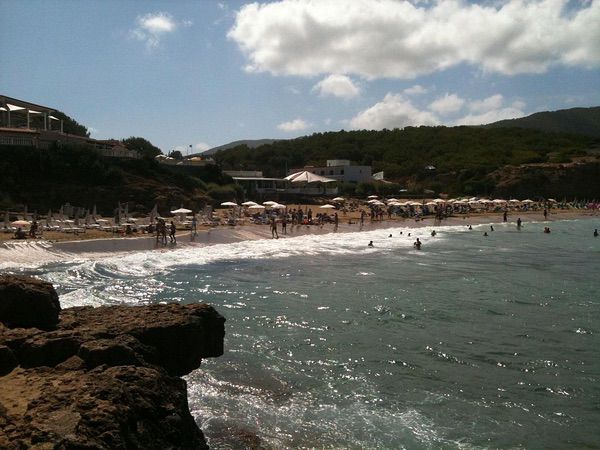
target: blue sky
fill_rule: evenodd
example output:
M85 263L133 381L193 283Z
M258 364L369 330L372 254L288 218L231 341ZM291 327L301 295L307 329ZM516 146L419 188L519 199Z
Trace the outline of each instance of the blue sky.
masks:
M166 152L176 148L201 150L239 139L288 138L324 131L391 128L420 125L448 125L485 123L547 110L600 105L600 0L586 1L548 0L497 1L297 0L252 3L241 1L151 1L0 0L0 93L61 110L88 127L95 138L145 137Z

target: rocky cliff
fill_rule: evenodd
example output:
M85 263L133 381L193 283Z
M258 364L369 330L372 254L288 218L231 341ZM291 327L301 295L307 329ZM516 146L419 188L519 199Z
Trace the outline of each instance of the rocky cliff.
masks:
M186 382L179 377L199 367L202 358L220 356L223 352L224 318L206 304L181 305L175 304L145 306L81 307L61 310L57 295L51 284L30 278L0 275L0 449L143 449L207 448L204 438L188 409Z

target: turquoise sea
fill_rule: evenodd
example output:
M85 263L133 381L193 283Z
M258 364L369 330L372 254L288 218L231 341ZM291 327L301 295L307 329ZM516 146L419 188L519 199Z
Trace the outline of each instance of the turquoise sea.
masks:
M225 352L223 357L204 361L201 368L187 376L190 408L214 449L260 446L267 448L474 448L533 448L579 449L600 448L600 238L592 237L593 228L600 228L600 218L566 221L526 223L520 231L512 224L479 225L470 231L465 227L436 227L437 236L430 237L431 228L410 229L404 228L333 234L128 254L124 256L48 264L28 271L55 283L63 305L137 304L166 301L211 303L227 318ZM413 250L412 243L417 235L424 243L421 251ZM541 233L544 226L551 227L551 234Z

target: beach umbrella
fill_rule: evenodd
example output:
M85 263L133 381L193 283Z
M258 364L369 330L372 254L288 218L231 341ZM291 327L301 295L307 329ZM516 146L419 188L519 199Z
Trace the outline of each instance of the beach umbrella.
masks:
M239 206L236 203L228 201L229 202L225 202L221 203L221 206L225 206L232 207Z
M501 204L507 203L507 201L502 199L495 199L491 202Z
M294 183L307 182L305 183L320 182L327 183L336 181L336 180L317 175L307 171L302 171L290 175L284 178L284 179Z
M250 205L248 209L252 209L256 210L261 209L265 209L265 206L260 205L256 204L254 205Z
M277 202L273 201L266 201L262 203L264 204L263 205L269 206L277 204Z
M521 202L523 203L534 203L534 201L530 199L526 199Z
M380 198L376 195L371 195L366 198L370 199L376 199Z
M389 198L391 199L387 199L386 201L389 205L389 203L398 202L399 200L395 198Z
M192 213L192 211L188 209L182 208L181 208L174 210L170 211L172 215L173 214L187 214Z
M510 199L509 202L512 203L521 203L521 201L517 199Z
M554 200L556 199L550 198L548 199L547 200L547 201L556 203L558 201Z
M335 206L330 204L327 204L320 206L320 208L325 209L334 209L335 207Z
M367 203L372 204L377 203L380 201L376 199L371 199L370 201L369 199Z
M271 208L276 209L285 209L288 207L282 204L274 203L276 204L271 205Z
M247 201L241 204L244 206L250 206L255 205L258 203L251 201Z
M440 198L437 198L433 200L433 202L438 203L443 203L446 201Z
M21 227L30 226L30 222L25 220L19 220L12 222L12 224L11 225L15 227Z
M335 197L337 198L333 198L332 201L337 202L344 202L345 200L345 198L341 197Z

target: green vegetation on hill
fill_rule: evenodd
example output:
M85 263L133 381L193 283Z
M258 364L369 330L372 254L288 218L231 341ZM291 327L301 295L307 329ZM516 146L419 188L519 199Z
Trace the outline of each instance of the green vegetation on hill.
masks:
M523 118L499 121L488 125L484 125L485 128L512 128L516 127L523 128L536 129L549 132L580 134L595 137L600 137L600 107L593 107L591 108L576 108L561 110L550 112L539 112Z
M301 168L307 165L324 166L327 159L347 159L356 164L373 166L373 172L384 171L386 178L412 190L429 189L459 194L483 194L494 190L494 185L487 175L504 166L537 163L567 162L586 154L588 150L599 145L599 141L587 136L547 133L541 131L517 128L509 129L504 128L492 129L465 127L408 127L402 130L359 131L319 133L293 140L279 141L253 149L242 146L216 153L215 158L224 170L262 170L265 176L282 177L287 169ZM426 170L425 166L434 166L436 170Z
M129 149L138 151L142 157L147 158L153 158L158 155L162 153L160 149L144 138L140 137L132 137L134 136L122 140L123 144Z
M51 208L55 210L65 203L90 209L96 204L99 213L111 214L118 203L128 202L130 211L148 212L156 203L159 207L159 211L165 213L171 208L183 204L196 210L214 201L211 192L217 186L233 199L238 193L238 187L231 186L231 179L223 175L217 167L191 167L184 170L159 164L151 159L124 159L103 157L90 146L61 145L46 150L19 146L0 146L0 210L28 206L29 210L44 213Z
M79 136L88 137L90 136L89 130L83 125L79 123L61 111L55 110L52 115L63 121L63 132Z

